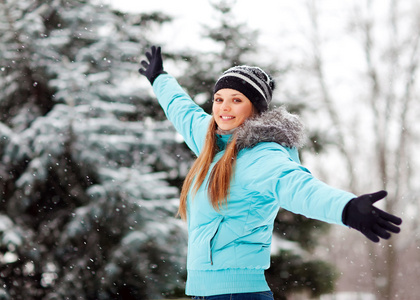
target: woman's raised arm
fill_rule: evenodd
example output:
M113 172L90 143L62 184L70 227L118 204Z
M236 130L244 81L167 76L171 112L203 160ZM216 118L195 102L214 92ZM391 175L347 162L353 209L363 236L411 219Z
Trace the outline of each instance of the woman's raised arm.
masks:
M168 74L164 70L160 47L152 46L150 51L145 54L148 61L141 61L142 68L139 69L140 74L145 75L151 84L160 104L164 111L168 119L172 122L176 129L183 137L190 149L198 156L204 144L205 136L211 117L198 105L190 97L182 88L178 83L175 78Z

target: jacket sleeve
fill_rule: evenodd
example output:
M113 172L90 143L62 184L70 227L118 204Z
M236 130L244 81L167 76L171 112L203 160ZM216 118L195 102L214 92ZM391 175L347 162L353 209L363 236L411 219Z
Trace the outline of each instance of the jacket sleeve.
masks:
M204 111L200 106L196 104L177 82L175 78L168 74L162 74L157 77L153 84L153 89L156 96L167 117L172 123L177 131L182 135L189 148L198 156L203 147L207 130L210 122L211 116Z
M288 150L280 146L271 147L268 152L263 151L259 151L254 160L253 168L257 170L263 170L254 180L254 187L261 193L264 198L269 198L274 199L279 206L291 212L303 215L309 218L315 219L326 222L342 225L342 213L346 204L352 199L356 197L354 194L332 187L314 177L309 171L294 159L290 155Z

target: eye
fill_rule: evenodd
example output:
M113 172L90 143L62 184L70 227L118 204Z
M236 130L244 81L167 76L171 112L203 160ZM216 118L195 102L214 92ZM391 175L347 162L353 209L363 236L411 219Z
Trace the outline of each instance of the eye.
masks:
M216 98L212 101L215 102L222 102L224 101L220 98Z
M233 98L233 102L238 103L242 102L242 100L238 98L235 98L234 100Z

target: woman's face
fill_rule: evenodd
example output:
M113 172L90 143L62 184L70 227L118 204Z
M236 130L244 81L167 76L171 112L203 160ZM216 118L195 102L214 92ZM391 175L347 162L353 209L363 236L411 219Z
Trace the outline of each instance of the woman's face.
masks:
M244 95L240 92L233 89L225 88L218 91L214 94L214 98L213 105L212 109L214 118L218 127L223 130L230 130L235 128L239 126L249 117L253 114L254 110L253 106L250 100Z

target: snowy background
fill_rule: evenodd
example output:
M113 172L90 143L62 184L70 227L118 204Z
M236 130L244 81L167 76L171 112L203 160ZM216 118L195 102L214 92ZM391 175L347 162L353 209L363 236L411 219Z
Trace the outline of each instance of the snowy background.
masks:
M266 276L277 299L306 299L310 296L321 299L417 299L420 258L420 236L418 220L419 172L419 81L420 3L416 1L267 1L168 1L114 1L8 0L0 2L0 249L0 299L154 299L184 297L186 237L185 224L175 217L180 185L194 157L165 118L154 97L147 81L137 73L139 62L151 44L163 46L165 69L176 77L195 100L208 110L213 82L222 71L235 64L257 65L273 74L277 82L273 106L285 104L290 110L300 115L307 128L307 145L301 152L302 161L316 176L334 186L360 194L386 189L390 196L380 206L402 217L404 221L401 234L375 246L353 230L327 225L282 211L277 218L271 268Z

